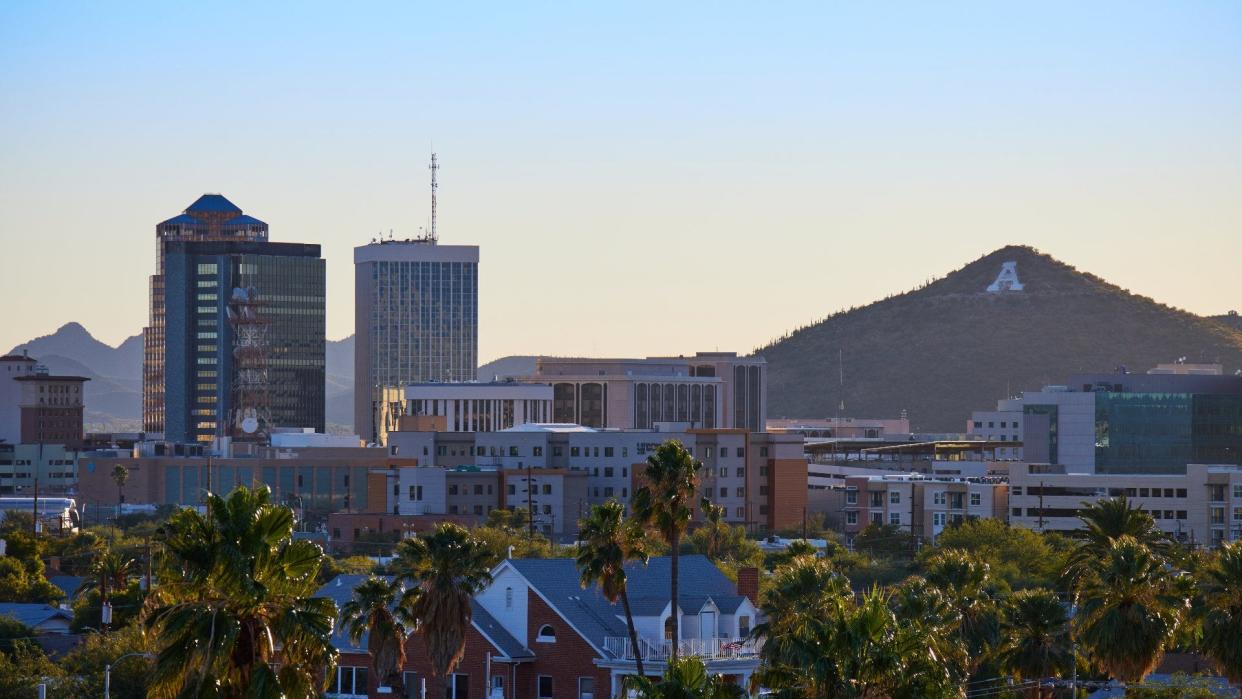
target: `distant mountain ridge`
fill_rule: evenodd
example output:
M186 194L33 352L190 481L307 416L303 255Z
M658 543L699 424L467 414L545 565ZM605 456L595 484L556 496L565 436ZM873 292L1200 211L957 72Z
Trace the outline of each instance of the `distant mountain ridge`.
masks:
M1242 366L1242 333L1229 316L1205 318L1132 293L1025 246L1008 245L918 289L830 316L757 350L769 364L769 415L773 417L821 417L839 414L860 417L896 417L905 409L915 430L962 432L971 411L991 408L999 398L1064 382L1070 374L1126 367L1138 372L1184 356L1191 361L1220 362L1229 373ZM1007 262L1012 262L1023 290L987 292Z

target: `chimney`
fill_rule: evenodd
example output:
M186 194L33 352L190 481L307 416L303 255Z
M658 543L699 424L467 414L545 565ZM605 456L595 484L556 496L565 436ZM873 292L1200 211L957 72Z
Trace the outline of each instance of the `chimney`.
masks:
M757 567L742 567L737 570L737 594L746 597L757 607L759 604L759 572Z

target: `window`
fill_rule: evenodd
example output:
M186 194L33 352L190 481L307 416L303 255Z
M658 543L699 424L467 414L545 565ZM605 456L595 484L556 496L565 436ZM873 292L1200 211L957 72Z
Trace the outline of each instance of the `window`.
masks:
M901 500L901 496L899 491L889 491L889 504L900 504Z
M458 487L455 483L448 486L448 495L458 495Z
M1019 517L1023 516L1022 515L1022 508L1013 508L1012 512L1012 516Z
M536 446L532 448L532 456L539 457L543 455L543 448L540 446Z
M739 487L735 489L737 498L738 497L744 497L744 489L745 488Z
M506 587L505 592L505 605L506 609L511 609L513 606L513 587Z
M858 513L855 511L846 512L846 523L849 525L856 525L858 518Z
M594 699L595 685L594 678L590 677L578 677L578 683L579 699Z
M419 673L407 671L403 673L403 683L406 689L406 699L421 699L422 694Z
M580 447L571 447L570 452L571 457L578 457L580 454Z
M1234 522L1242 522L1242 507L1234 507L1232 513L1232 518Z
M858 496L858 492L855 490L847 490L845 494L845 500L846 504L857 504Z
M736 476L739 478L744 478L745 476L745 468L743 467L738 467L736 470Z
M541 675L537 679L537 695L538 699L552 699L553 695L553 681L551 676Z
M1178 488L1180 489L1176 489L1176 497L1181 498L1187 498L1187 490L1183 488Z
M336 694L342 695L363 696L368 696L367 667L350 667L338 667L333 683L329 685L329 689L334 689Z
M610 478L614 476L614 467L604 467L604 477Z
M516 457L520 455L518 447L514 446L509 446L509 457Z
M738 636L744 638L750 633L750 617L747 615L740 615L738 618Z
M981 493L970 493L970 506L981 506Z
M614 456L614 447L604 447L604 457L610 458Z
M542 487L543 494L548 495L552 494L552 488L551 484L544 484Z
M728 489L724 487L720 488L720 497L724 498L729 496L728 495Z
M872 512L870 519L872 524L877 525L883 525L883 513L879 512Z
M735 511L737 519L745 519L745 511L743 507L737 507Z
M467 699L469 695L468 682L468 675L464 674L454 674L452 677L452 682L446 694L446 699Z
M946 505L946 493L943 491L937 491L933 493L933 505Z
M760 457L767 457L768 455L768 447L760 447Z
M516 495L516 489L514 484L507 484L507 494L511 496Z
M945 513L941 512L933 513L933 526L941 527L945 526L946 522L946 517Z
M475 495L483 495L483 484L474 484L473 490Z
M1242 499L1242 484L1234 484L1232 488L1232 492L1233 498L1238 499Z
M1147 488L1139 488L1139 497L1149 497L1149 489Z

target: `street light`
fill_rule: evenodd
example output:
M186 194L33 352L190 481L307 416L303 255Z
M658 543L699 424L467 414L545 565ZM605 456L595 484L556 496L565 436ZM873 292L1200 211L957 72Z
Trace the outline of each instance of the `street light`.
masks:
M123 655L116 659L113 663L105 665L104 692L104 699L110 699L110 681L111 669L114 664L119 664L120 661L132 656L138 656L148 658L154 658L154 654L143 652L131 652Z

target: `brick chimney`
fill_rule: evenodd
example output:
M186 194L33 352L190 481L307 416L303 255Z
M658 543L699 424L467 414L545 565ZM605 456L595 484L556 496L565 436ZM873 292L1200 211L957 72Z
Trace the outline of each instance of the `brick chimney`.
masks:
M739 596L743 596L747 598L757 607L759 604L759 572L757 567L742 567L737 570L737 592Z

